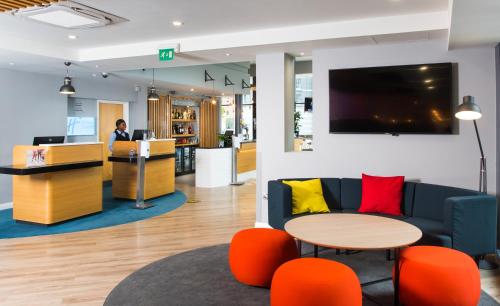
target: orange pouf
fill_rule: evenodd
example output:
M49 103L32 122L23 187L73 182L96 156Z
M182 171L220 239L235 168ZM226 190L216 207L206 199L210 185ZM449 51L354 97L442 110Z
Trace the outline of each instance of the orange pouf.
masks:
M239 281L245 284L249 285L269 288L274 273L277 268L284 263L290 260L298 258L298 250L294 240L290 235L283 231L274 229L258 228L243 230L235 234L231 242L229 250L229 263L233 276Z
M409 306L419 306L423 305L430 306L474 306L479 303L481 290L480 285L480 273L473 259L464 253L456 250L447 248L430 246L416 246L402 250L400 257L400 301L402 305Z
M272 281L271 292L271 306L327 306L331 305L340 306L362 306L362 293L360 283L356 275L353 270L344 264L329 260L316 258L302 258L290 261L284 264L276 271Z

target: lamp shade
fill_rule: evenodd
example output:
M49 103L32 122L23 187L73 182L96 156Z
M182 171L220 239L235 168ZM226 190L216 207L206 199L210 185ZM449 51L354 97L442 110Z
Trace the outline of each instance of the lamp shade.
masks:
M482 116L481 110L479 106L474 102L474 97L470 96L464 96L463 99L463 103L459 105L456 114L455 112L455 117L461 120L473 120L480 119Z
M72 86L71 81L72 81L70 77L66 76L64 79L64 82L63 86L60 87L59 93L61 94L70 95L75 93L75 88Z
M159 101L160 99L159 95L156 93L156 89L155 87L151 87L148 94L147 100L150 101Z

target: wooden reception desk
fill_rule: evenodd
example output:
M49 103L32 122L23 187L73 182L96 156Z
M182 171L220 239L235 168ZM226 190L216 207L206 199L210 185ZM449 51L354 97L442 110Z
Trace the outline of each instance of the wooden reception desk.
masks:
M86 215L102 211L102 143L75 143L73 144L66 144L31 146L18 145L13 148L13 165L0 167L0 173L13 175L13 220L44 224L53 224ZM27 152L38 149L45 149L45 165L26 167Z
M249 142L242 142L240 147L237 152L237 173L239 174L247 172L256 170L256 141L251 141Z
M150 157L146 159L144 178L144 199L146 200L175 192L175 139L150 140ZM136 154L138 151L138 142L117 141L113 143L113 151L108 160L113 162L112 193L115 198L131 199L136 200L137 184L137 158L130 158L131 153Z

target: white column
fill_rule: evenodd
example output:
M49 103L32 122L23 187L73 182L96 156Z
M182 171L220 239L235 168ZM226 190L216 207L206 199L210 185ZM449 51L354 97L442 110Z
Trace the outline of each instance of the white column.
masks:
M294 58L283 53L272 53L270 54L258 54L256 58L257 104L257 154L256 219L256 223L267 223L268 218L267 211L267 201L264 197L267 193L267 183L270 178L270 174L278 172L273 167L273 159L283 154L289 146L293 149L293 105L295 81L294 78Z

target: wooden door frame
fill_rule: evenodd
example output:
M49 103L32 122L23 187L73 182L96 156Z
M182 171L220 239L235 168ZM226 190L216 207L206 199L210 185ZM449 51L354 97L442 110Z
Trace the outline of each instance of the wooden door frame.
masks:
M123 105L123 119L126 121L127 125L127 130L125 131L129 131L130 124L129 119L129 102L118 101L104 100L97 100L97 117L96 122L97 120L97 126L96 128L98 141L103 141L99 139L100 118L100 104L119 104Z

